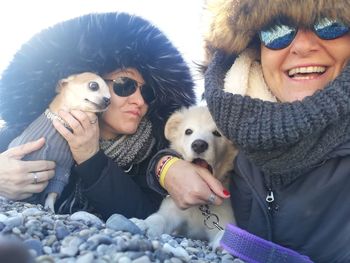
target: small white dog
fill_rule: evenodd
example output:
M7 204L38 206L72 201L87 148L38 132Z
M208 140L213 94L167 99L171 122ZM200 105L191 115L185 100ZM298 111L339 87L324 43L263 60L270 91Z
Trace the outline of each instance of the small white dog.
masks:
M220 134L206 106L193 106L189 108L184 108L174 113L167 122L165 128L165 137L171 142L171 148L180 153L185 160L192 162L207 168L217 178L223 183L224 187L228 188L229 181L228 174L233 168L233 162L237 152L232 143ZM164 233L171 234L179 234L189 238L207 240L213 248L217 247L224 231L220 231L212 223L217 222L223 229L227 223L235 223L234 217L230 200L226 198L221 206L210 205L206 206L197 206L184 210L179 209L173 200L168 196L163 201L158 211L145 219L147 234L152 237L159 236ZM210 211L210 214L201 212L200 207L205 210Z
M58 93L50 104L48 109L26 128L22 134L16 138L10 143L9 148L35 140L41 137L46 137L46 144L39 150L25 156L24 160L51 160L56 162L54 179L53 177L44 191L33 196L23 201L42 204L47 208L54 212L54 205L56 200L63 190L64 186L68 183L71 168L74 162L67 142L56 130L52 124L52 119L57 119L63 123L69 130L70 128L58 115L58 111L62 109L68 111L75 109L91 112L100 112L105 111L110 103L110 94L108 86L102 78L94 73L86 72L80 74L72 75L67 78L60 80L55 91ZM33 184L40 182L40 178L39 173L33 173Z

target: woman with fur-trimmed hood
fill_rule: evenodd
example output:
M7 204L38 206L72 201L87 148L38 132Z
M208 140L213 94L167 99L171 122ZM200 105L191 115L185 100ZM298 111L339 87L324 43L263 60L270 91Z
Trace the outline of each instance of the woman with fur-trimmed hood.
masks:
M350 208L347 201L350 197L350 68L348 64L350 57L350 1L341 0L211 0L207 2L208 28L205 38L207 56L205 78L205 97L213 117L219 128L239 149L232 176L230 190L234 213L238 226L260 237L296 251L309 257L316 262L350 262L350 232L349 228ZM181 200L189 200L183 192L176 192L171 173L176 171L170 169L165 179L165 185L173 185L169 192L181 205ZM197 190L197 195L204 199L210 195L206 190ZM245 259L252 260L251 254ZM212 190L219 196L218 191Z
M146 170L149 160L155 152L167 146L163 133L165 122L173 111L183 106L189 106L195 102L194 87L190 72L180 53L160 30L142 18L124 13L103 13L86 15L59 23L40 32L22 46L2 75L0 86L0 116L7 124L0 132L1 150L5 150L9 142L20 133L35 119L45 111L55 94L55 88L59 80L74 74L85 72L93 72L103 77L109 86L111 94L111 103L108 109L99 120L101 135L99 142L98 129L89 129L84 136L80 132L88 116L82 112L78 114L63 112L61 116L73 130L66 129L59 122L55 126L67 140L72 151L84 156L72 169L72 176L57 205L58 212L65 213L83 209L99 214L105 219L115 212L130 217L144 218L158 208L162 197L150 189L146 182ZM128 110L134 121L131 126L125 122L125 113L118 114L123 111L121 105L134 103L133 108ZM22 176L27 177L34 173L38 177L27 185L45 181L39 170L30 170ZM16 163L23 168L27 167L25 161Z

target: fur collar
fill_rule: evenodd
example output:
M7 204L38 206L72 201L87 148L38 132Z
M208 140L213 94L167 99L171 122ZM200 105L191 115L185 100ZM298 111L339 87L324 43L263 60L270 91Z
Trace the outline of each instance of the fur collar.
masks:
M263 74L260 62L258 60L258 55L256 51L252 49L248 49L239 55L232 66L226 74L224 82L224 91L227 92L244 96L246 95L248 96L266 101L276 102L277 100L275 96L273 96L264 80Z

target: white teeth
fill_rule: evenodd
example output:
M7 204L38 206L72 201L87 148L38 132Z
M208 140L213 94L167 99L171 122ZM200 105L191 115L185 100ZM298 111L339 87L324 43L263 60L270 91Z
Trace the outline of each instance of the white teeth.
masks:
M300 73L321 73L325 72L326 68L327 67L319 66L312 66L308 67L302 67L294 68L288 71L288 75L291 76Z

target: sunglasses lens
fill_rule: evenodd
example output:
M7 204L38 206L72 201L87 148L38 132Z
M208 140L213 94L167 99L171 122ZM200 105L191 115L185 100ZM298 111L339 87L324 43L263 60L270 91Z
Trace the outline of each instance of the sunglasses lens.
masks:
M133 94L136 90L138 86L138 82L133 79L126 77L120 77L114 80L113 81L113 90L115 94L121 97L127 97ZM141 94L144 100L147 104L151 104L155 99L155 94L152 88L144 84L141 88Z
M141 93L143 98L148 105L150 105L153 101L154 103L155 98L155 94L152 88L149 86L144 85L141 90Z
M272 49L282 49L288 46L293 40L296 34L296 29L290 26L285 25L281 24L277 24L273 26L259 32L259 36L261 41L267 48Z
M122 97L126 97L129 96L135 92L137 87L137 82L134 80L130 78L125 77L121 77L115 80L114 81L113 86L113 90L115 94Z
M326 18L322 18L314 25L314 29L317 35L322 39L326 40L330 40L335 39L344 35L349 32L349 27L346 26L346 25L339 21Z

